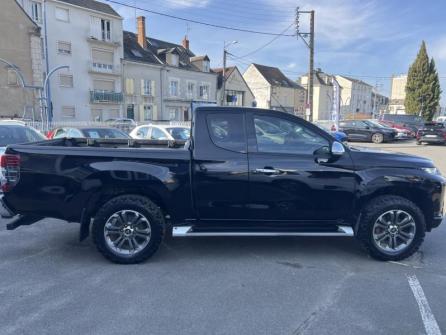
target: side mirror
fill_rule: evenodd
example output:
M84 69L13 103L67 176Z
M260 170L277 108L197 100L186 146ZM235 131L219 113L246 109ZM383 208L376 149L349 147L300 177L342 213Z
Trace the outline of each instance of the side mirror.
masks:
M335 156L341 156L345 153L345 149L343 145L339 142L336 141L332 143L331 150L331 154Z

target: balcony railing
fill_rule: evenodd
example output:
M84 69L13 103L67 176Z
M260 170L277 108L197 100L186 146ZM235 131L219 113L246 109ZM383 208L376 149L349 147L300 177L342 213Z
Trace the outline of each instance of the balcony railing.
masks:
M123 102L123 94L119 92L102 91L98 90L94 90L90 91L90 103L102 103L119 104Z
M103 63L101 62L93 61L91 62L90 63L90 71L93 72L111 74L120 74L120 67L113 64L109 64Z

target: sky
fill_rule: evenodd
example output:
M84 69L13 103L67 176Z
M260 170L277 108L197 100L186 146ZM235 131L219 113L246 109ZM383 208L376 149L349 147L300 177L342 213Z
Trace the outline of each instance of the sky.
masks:
M315 67L331 74L343 74L360 79L374 86L383 94L390 96L390 76L407 72L419 49L422 40L426 41L429 56L435 59L443 91L441 105L446 107L446 0L440 0L275 0L115 0L120 2L163 13L224 26L274 33L295 34L296 30L294 23L296 5L302 10L315 10ZM294 36L281 36L270 43L274 36L269 36L215 28L165 17L120 5L111 4L124 19L124 30L136 31L136 17L142 15L146 16L146 27L148 36L180 44L185 34L189 37L191 50L197 55L207 54L210 58L212 67L222 67L223 41L238 41L232 45L227 50L234 56L228 57L228 65L237 65L243 72L251 62L279 67L289 78L295 80L308 70L308 49L305 44ZM307 32L309 28L308 15L302 14L300 18L300 32Z

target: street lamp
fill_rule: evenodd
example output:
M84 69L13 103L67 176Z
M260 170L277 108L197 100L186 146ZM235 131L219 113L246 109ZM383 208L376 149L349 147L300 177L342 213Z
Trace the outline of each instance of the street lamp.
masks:
M223 61L222 80L222 92L221 103L223 107L225 104L225 99L226 91L225 93L226 83L225 77L226 69L226 64L227 52L227 48L230 46L238 43L239 42L235 40L227 43L224 41L223 57Z

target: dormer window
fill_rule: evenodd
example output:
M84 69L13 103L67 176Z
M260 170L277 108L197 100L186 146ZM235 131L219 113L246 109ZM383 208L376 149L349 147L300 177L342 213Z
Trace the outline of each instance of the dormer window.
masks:
M203 72L210 72L210 62L206 60L204 60L203 63Z
M178 67L179 65L179 55L175 53L168 53L167 56L167 63L172 66Z

